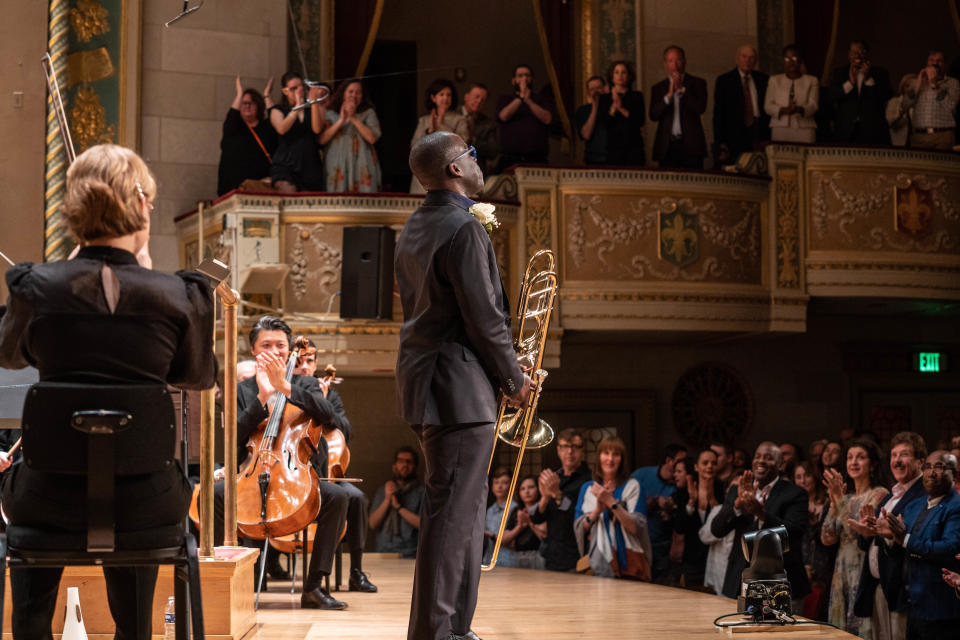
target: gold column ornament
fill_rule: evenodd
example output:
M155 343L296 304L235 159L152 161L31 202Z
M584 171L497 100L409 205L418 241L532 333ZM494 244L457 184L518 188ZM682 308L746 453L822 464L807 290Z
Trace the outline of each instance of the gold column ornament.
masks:
M47 262L66 258L71 249L61 211L60 211L64 196L67 161L63 142L59 132L59 126L52 96L47 95L44 208L45 227L44 236L44 257ZM67 0L51 0L49 8L48 49L52 68L59 77L64 78L67 67L68 25L69 13ZM70 83L67 78L64 86Z

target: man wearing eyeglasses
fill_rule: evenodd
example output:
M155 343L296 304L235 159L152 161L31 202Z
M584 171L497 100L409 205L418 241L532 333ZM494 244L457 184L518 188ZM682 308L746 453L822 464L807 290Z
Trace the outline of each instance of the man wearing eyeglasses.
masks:
M582 434L574 429L565 429L557 435L557 451L561 464L560 470L543 469L539 477L539 489L541 497L536 510L531 514L531 521L535 524L547 523L547 537L543 540L541 552L544 556L546 569L557 571L569 571L575 569L580 556L574 531L575 509L582 485L591 479L590 469L584 462L585 445Z
M412 640L477 639L470 627L477 602L487 489L488 452L494 441L498 388L513 406L525 406L534 383L518 364L509 327L509 314L492 243L486 229L470 211L484 182L474 149L452 132L435 132L415 141L408 160L413 173L427 191L422 205L411 215L399 237L395 257L395 270L404 317L396 367L396 382L402 418L416 431L425 460L425 491L420 514L420 526L408 637Z
M905 556L906 560L909 600L906 637L921 640L956 639L957 627L960 622L960 602L950 585L942 580L943 570L958 571L960 564L956 557L960 550L960 497L954 487L954 477L957 472L957 457L948 451L938 450L929 454L921 467L923 485L928 498L916 500L909 505L904 513L895 517L884 510L877 520L877 532L886 538L891 539Z

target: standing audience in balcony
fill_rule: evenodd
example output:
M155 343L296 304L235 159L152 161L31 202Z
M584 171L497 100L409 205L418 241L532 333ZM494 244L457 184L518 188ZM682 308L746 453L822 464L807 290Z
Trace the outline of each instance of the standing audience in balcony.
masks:
M890 145L890 138L885 113L886 104L892 95L888 71L872 64L869 47L865 41L852 41L848 48L848 64L835 70L830 87L830 98L835 119L834 138L837 142L878 145Z
M547 94L540 95L534 91L534 74L531 66L524 64L515 65L512 81L512 93L504 94L499 97L497 104L497 117L499 125L500 155L497 172L501 173L509 166L520 163L537 164L546 163L549 149L549 126L553 119L553 102Z
M947 450L937 450L929 454L921 467L923 484L927 496L910 503L903 514L896 516L882 512L877 521L877 533L894 543L891 547L905 558L910 606L908 610L906 637L922 640L950 640L956 638L960 617L960 598L951 583L944 579L952 576L946 572L956 573L960 568L960 497L954 487L958 459Z
M586 84L587 94L589 102L578 107L575 112L575 121L578 133L585 144L584 160L587 165L600 165L607 164L607 141L608 133L605 119L601 116L600 99L610 91L604 76L596 75L588 79Z
M916 75L910 74L901 79L895 94L887 103L885 113L890 132L892 146L899 147L907 146L912 129L912 109L906 102L906 94L915 87Z
M770 139L769 118L764 108L769 76L756 68L758 57L756 47L745 44L738 47L736 54L735 68L718 76L715 82L713 120L715 141L714 152L717 165L726 165L735 163L741 153L758 150L762 143Z
M469 140L471 136L469 121L466 117L456 111L458 101L455 87L450 80L443 78L437 78L427 87L424 105L427 114L420 117L411 141L411 147L421 138L436 131L446 131L456 133L465 141ZM416 194L424 194L425 190L414 175L411 180L410 192Z
M326 113L326 126L320 136L320 143L325 145L326 153L324 166L326 177L326 190L330 192L378 192L381 187L381 171L374 145L381 136L380 124L373 105L369 99L360 80L355 78L343 81L330 100L330 107Z
M517 494L520 500L520 506L511 513L508 519L504 536L504 543L514 550L517 568L545 569L544 560L540 553L541 542L547 536L547 527L546 523L534 524L531 517L532 512L537 509L540 498L537 477L530 475L521 479L517 488Z
M911 131L909 137L909 146L916 148L951 150L955 143L955 131L956 125L954 113L960 98L960 82L956 79L945 75L945 57L942 51L932 51L928 55L926 65L918 74L915 80L905 93L903 99L903 108L913 108Z
M582 486L577 503L575 529L581 554L588 556L591 569L596 576L626 578L650 581L650 546L645 517L640 511L642 507L642 491L639 483L627 475L625 458L626 448L620 437L607 436L598 444L596 461L593 468L593 479Z
M489 93L487 87L480 83L472 83L464 96L464 104L459 108L459 113L467 119L470 133L468 144L474 146L477 151L479 164L485 175L491 175L495 170L499 152L498 131L497 122L483 111Z
M865 638L870 638L871 630L870 619L857 616L854 604L864 560L864 551L858 546L856 519L863 506L872 512L889 491L880 485L880 454L875 444L866 440L855 440L847 450L846 463L847 476L853 485L852 492L848 492L848 485L840 471L829 468L824 471L824 481L827 487L830 506L821 531L821 541L828 546L838 545L836 562L832 579L828 619L830 623L850 633Z
M914 500L926 498L919 468L927 455L924 439L914 432L901 432L892 437L889 464L895 482L890 493L880 502L874 511L863 505L855 521L850 523L859 535L858 544L866 553L855 603L855 614L870 618L874 637L892 640L905 640L909 602L904 576L903 558L901 553L893 553L876 531L876 520L886 512L898 518Z
M289 71L281 77L282 104L273 106L269 111L270 121L280 140L273 155L270 174L274 188L282 193L290 193L298 191L320 191L324 190L323 171L317 137L325 128L324 109L319 103L297 111L293 108L304 104L307 93L302 77L298 72ZM320 97L322 90L313 86L308 93L311 100Z
M764 108L769 117L771 140L775 142L789 142L814 143L816 138L817 124L813 116L817 112L819 105L819 81L814 76L802 73L803 63L802 53L796 45L788 45L783 50L784 73L771 77L766 94Z
M271 108L273 104L270 94L273 78L268 81L263 96L254 88L244 89L239 76L235 79L236 95L229 109L222 128L221 153L218 171L217 195L219 196L239 187L246 179L261 180L270 176L272 156L277 146L277 137L275 129L266 119L267 108Z
M618 60L611 63L607 73L609 92L600 96L599 107L600 116L604 122L607 135L606 162L613 165L642 167L645 163L645 148L643 136L643 127L646 117L643 93L632 88L635 76L632 66L627 60Z
M574 531L575 510L582 485L591 479L591 471L584 461L585 442L581 433L573 429L563 429L557 436L557 452L561 465L558 470L544 469L538 479L540 498L537 509L531 514L531 521L536 525L547 524L547 535L543 542L543 553L546 569L556 571L569 571L575 568L580 556Z
M684 49L676 45L670 45L664 50L663 57L667 78L653 85L651 89L650 119L658 123L652 158L662 167L702 169L707 150L701 119L707 105L707 84L705 80L686 73L686 61Z
M676 461L685 458L688 450L683 445L669 444L665 448L659 465L643 467L634 471L631 477L638 482L645 502L640 508L640 512L647 516L647 525L652 551L652 579L657 582L665 578L670 565L669 556L673 532L672 515L677 507L671 497L676 489L674 482L674 468Z

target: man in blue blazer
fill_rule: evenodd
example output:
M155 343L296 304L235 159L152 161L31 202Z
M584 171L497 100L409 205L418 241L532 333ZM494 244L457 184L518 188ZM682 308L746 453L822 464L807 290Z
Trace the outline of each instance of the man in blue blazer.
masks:
M903 553L890 553L890 543L876 534L876 519L883 511L898 517L917 498L927 499L921 478L920 466L927 456L927 449L923 437L913 432L899 432L891 440L890 467L895 483L891 491L873 511L867 504L859 515L859 521L851 521L850 525L858 532L858 544L866 553L854 605L854 614L871 618L873 628L879 633L879 637L901 640L906 638L908 602L907 586L904 581Z
M957 471L957 457L944 450L936 450L929 455L922 467L922 481L928 495L927 500L916 500L909 505L904 514L897 516L883 512L878 522L878 533L895 541L906 557L909 603L907 638L921 640L955 640L960 622L960 600L949 585L942 579L943 569L958 570L960 562L955 558L960 551L960 496L954 488L954 477Z

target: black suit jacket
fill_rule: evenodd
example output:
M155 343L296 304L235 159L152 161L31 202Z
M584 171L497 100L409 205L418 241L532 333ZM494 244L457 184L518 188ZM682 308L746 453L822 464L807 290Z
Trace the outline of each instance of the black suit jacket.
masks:
M849 79L850 65L846 66L834 70L829 93L835 118L834 135L835 141L842 142L864 144L890 144L889 128L885 115L886 102L892 97L889 75L885 69L878 67L871 67L871 76L875 83L871 86L863 85L858 92L856 85L849 93L844 91L843 86Z
M791 586L793 599L802 598L810 592L810 585L802 560L801 549L804 530L808 525L808 495L803 489L781 478L773 487L765 503L766 518L763 523L764 529L782 525L786 527L789 535L789 550L784 555L784 564ZM736 598L740 593L742 572L748 565L742 550L742 537L744 533L757 530L757 519L748 513L737 516L733 509L738 493L738 486L732 486L728 492L724 504L711 524L711 533L719 539L734 529L737 533L730 554L722 591L725 596Z
M500 279L493 247L487 232L456 195L443 191L431 191L407 222L398 239L395 257L395 270L404 314L396 370L396 386L403 419L412 424L458 424L494 421L496 416L495 383L511 396L519 390L524 379L513 349L505 295Z
M752 150L754 141L770 140L769 118L764 109L765 94L769 79L767 74L755 70L750 72L757 93L758 111L755 115L755 123L752 129L754 137L744 124L745 98L739 68L734 69L717 77L715 85L713 119L714 132L716 145L726 145L730 151L731 159L735 160L740 153Z
M878 556L879 580L873 577L870 571L868 557L864 558L863 565L854 603L854 614L863 617L869 617L873 611L875 590L879 583L887 600L889 611L906 612L908 603L907 585L904 580L904 559L902 553L891 552L891 547L876 537L868 539L858 535L858 546L869 554L869 548L875 544L878 548ZM926 499L926 494L921 479L917 479L892 510L893 515L902 514L907 506L913 501L920 498ZM887 494L876 508L876 514L879 518L881 509L892 499L892 494Z
M707 103L707 85L704 79L686 74L683 81L685 90L680 103L680 118L683 135L683 146L686 153L693 156L705 156L707 151L705 136L700 117L705 111ZM670 141L673 121L673 104L666 104L664 100L670 85L669 79L665 79L651 87L650 120L658 122L653 152L653 160L662 161L666 156Z

